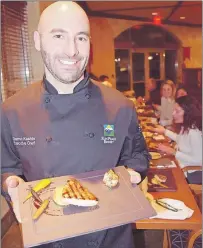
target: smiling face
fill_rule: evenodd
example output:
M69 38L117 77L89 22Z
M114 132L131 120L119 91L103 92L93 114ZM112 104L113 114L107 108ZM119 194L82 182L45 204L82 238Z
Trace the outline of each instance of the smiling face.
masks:
M177 124L179 124L183 123L184 119L184 112L183 108L181 108L179 104L176 103L174 108L173 115L174 122Z
M173 90L171 86L167 84L164 84L162 89L162 93L163 97L167 98L171 98L173 94Z
M90 49L90 45L89 22L86 15L82 9L76 4L71 2L67 3L57 2L56 4L52 4L52 6L45 11L41 18L39 26L39 32L35 32L35 46L37 50L41 51L42 57L45 67L46 77L50 78L50 75L60 82L65 84L74 83L79 80L84 76L84 72L88 63Z

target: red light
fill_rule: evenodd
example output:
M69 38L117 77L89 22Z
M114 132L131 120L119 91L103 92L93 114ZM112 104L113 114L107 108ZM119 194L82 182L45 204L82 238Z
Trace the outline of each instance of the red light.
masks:
M157 25L161 24L161 17L159 16L155 16L153 19L154 24Z

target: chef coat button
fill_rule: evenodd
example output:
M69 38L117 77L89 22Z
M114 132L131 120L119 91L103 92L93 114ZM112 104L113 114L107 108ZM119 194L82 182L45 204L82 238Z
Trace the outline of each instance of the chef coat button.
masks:
M50 98L48 97L46 97L45 100L46 103L49 103L50 102Z
M85 96L88 100L91 96L88 92Z
M98 246L99 242L97 241L95 241L91 240L93 241L88 241L87 245L88 243L88 247L89 246L95 247Z
M52 140L52 138L53 137L50 136L46 137L46 141L49 142L53 141Z
M60 242L58 242L52 245L54 246L52 247L57 248L64 248L63 244Z
M93 133L89 133L89 137L92 138L96 135Z

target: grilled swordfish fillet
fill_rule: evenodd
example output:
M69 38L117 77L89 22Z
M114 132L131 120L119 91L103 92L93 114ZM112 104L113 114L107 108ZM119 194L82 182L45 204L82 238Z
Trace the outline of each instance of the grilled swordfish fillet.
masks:
M63 202L67 202L67 206L69 204L73 205L82 206L94 206L98 204L98 200L94 194L93 194L86 188L81 185L80 182L75 179L69 179L66 184L63 188L62 193Z

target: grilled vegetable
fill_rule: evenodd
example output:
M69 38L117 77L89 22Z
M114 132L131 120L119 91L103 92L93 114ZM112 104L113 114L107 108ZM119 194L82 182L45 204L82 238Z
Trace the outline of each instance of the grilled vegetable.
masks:
M45 188L49 186L51 182L50 179L44 179L42 180L34 187L33 188L34 191L37 192L38 192ZM33 197L32 196L31 192L30 195L29 193L24 202L25 203L29 198Z
M33 202L35 207L38 209L41 205L42 203L37 200L34 200Z
M44 200L40 207L39 207L33 216L33 220L34 220L38 219L47 208L49 203L49 199L45 199L47 200Z
M30 190L32 195L34 199L41 203L42 203L42 201L36 192L30 187Z

